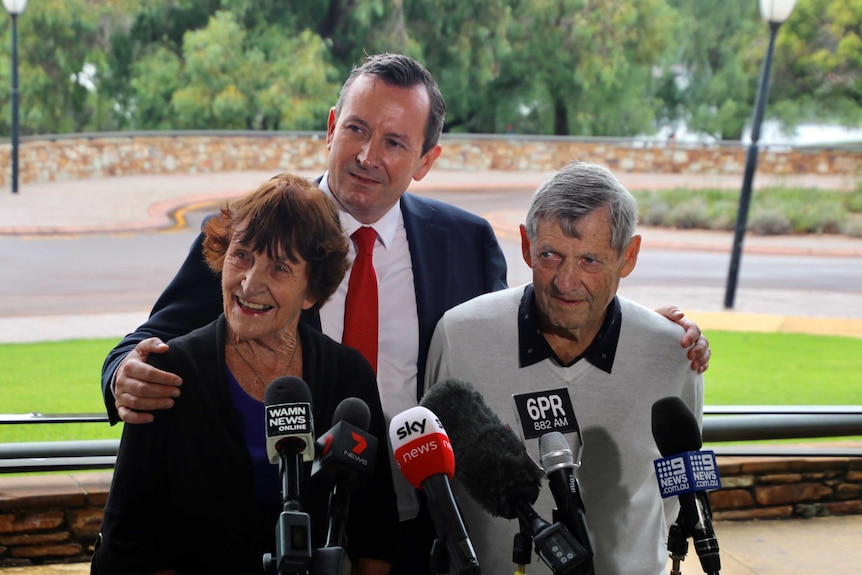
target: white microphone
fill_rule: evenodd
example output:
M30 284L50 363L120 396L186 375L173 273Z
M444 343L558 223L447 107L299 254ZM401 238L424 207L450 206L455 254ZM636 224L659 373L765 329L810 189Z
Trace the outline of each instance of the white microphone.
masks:
M285 376L274 379L265 390L266 448L270 463L278 465L280 454L300 454L305 462L313 461L315 449L310 389L302 379L291 376Z
M279 473L282 484L282 500L283 508L276 526L276 558L268 553L264 555L263 562L265 571L277 568L279 573L295 573L304 572L312 557L310 516L302 511L300 501L300 480L303 461L311 461L314 456L313 427L310 390L304 380L290 376L283 376L272 381L265 391L266 447L270 462L279 464Z

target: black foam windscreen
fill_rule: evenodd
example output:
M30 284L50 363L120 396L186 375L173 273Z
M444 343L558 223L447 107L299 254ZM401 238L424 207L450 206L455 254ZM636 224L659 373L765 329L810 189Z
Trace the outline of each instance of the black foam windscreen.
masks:
M532 504L538 497L543 474L528 454L523 444L507 425L490 409L479 392L469 383L455 379L445 379L434 384L419 403L434 412L444 427L452 444L456 463L455 476L478 504L491 514L511 519L517 516L512 503L520 497Z
M308 385L300 378L293 376L282 376L275 379L267 386L264 396L264 403L266 406L290 403L311 403L311 394Z
M657 400L652 407L652 433L657 446L663 457L667 457L684 452L701 450L702 442L702 437L699 425L696 418L684 401L675 395Z
M363 431L367 431L369 427L371 418L370 409L366 402L361 399L354 397L347 397L338 404L333 413L332 422L333 426L342 421L343 421Z

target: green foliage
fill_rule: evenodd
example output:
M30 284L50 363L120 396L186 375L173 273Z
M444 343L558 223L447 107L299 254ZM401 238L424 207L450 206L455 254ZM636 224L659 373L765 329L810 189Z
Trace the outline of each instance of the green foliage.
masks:
M105 38L122 19L122 13L131 6L129 2L108 2L95 5L85 0L41 0L29 3L24 13L17 18L18 38L21 134L75 132L94 127L104 128L106 112L110 107L110 101L97 90L99 76L88 78L84 66L104 64L107 45ZM3 24L6 32L0 57L4 86L8 85L10 76L9 20L4 12ZM0 98L4 111L0 131L10 133L8 121L10 117L11 95L5 90L0 93Z
M852 219L849 219L842 224L841 229L841 233L848 235L853 237L862 238L862 217L857 217Z
M862 213L862 181L860 181L855 190L844 197L844 207L850 212Z
M776 72L774 80L777 98L791 103L793 107L805 110L804 114L822 118L834 118L842 123L855 124L862 121L862 33L862 0L805 0L799 2L790 18L781 28L776 51Z
M853 204L855 196L846 192L795 188L776 188L757 189L752 196L748 222L748 230L759 235L769 235L793 233L849 233L857 235L855 222L848 226L848 201ZM638 202L641 225L668 226L684 229L734 230L738 209L738 193L724 190L700 190L675 189L656 191L632 191Z
M513 76L520 65L513 44L514 22L511 6L513 2L505 0L477 0L470 2L455 0L419 0L405 4L404 20L410 40L407 47L409 54L420 59L435 76L447 102L447 129L451 131L474 133L502 132L518 116L517 105L525 89L523 77Z
M700 198L695 197L689 199L674 206L669 212L667 216L668 222L671 226L681 229L704 228L709 228L709 218L708 207L705 201Z
M748 228L755 234L760 235L780 235L792 233L793 228L787 216L779 210L761 208L750 215Z
M19 20L22 135L107 130L207 129L322 130L342 79L367 53L403 52L421 60L436 77L448 102L446 130L455 132L622 136L653 132L655 128L684 121L692 129L720 139L739 139L750 120L769 33L752 0L708 2L701 0L443 0L322 2L318 0L33 0ZM801 0L778 34L767 115L791 127L803 121L830 121L852 126L862 122L862 0ZM0 91L0 134L9 134L10 96ZM9 83L9 41L0 44L0 82ZM0 25L8 38L8 17Z
M769 38L766 29L760 23L756 3L749 0L729 0L725 2L700 2L688 0L670 0L670 4L679 12L679 19L673 35L678 40L664 59L664 74L679 87L677 92L665 90L664 116L687 121L691 129L703 132L719 139L738 139L751 115L751 109L755 94L760 60L764 50L756 50L755 40ZM756 51L760 58L754 57Z
M188 32L183 37L181 54L177 55L164 43L132 65L129 118L131 126L182 129L280 129L285 130L324 129L327 109L337 98L338 85L328 79L335 71L323 63L326 58L326 44L308 29L295 36L286 37L275 29L269 29L259 36L250 36L231 12L219 11L211 17L206 27Z

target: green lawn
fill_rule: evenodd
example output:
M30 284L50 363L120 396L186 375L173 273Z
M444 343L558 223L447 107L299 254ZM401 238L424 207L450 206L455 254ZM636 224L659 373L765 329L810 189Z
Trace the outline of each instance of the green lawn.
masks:
M705 375L705 403L716 405L857 405L862 404L862 339L845 337L777 333L773 334L712 331L707 332L713 354L709 368Z
M105 410L99 387L101 368L106 355L119 340L113 339L97 339L39 343L0 345L0 411L5 414L97 412L103 414ZM108 439L120 437L122 427L96 423L75 424L0 425L0 442L25 441L45 441L75 439Z
M831 404L842 405L862 403L862 339L794 334L774 334L710 331L708 335L713 354L709 370L705 373L707 405L758 405ZM106 355L116 342L112 339L0 345L0 413L38 413L104 412L99 385L101 366ZM116 438L120 436L121 426L82 424L0 425L0 442Z

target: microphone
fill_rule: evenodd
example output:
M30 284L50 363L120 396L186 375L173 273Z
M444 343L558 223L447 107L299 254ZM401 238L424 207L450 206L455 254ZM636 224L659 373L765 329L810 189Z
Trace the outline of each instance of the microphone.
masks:
M444 428L435 414L425 407L415 406L393 417L390 423L389 434L395 460L404 477L416 488L424 491L428 501L428 506L438 537L445 545L456 574L480 574L479 564L452 492L450 483L455 471L455 460L451 444Z
M283 509L276 527L276 548L277 556L274 562L270 554L265 555L263 561L265 571L277 567L279 573L295 573L305 568L312 556L310 518L308 514L302 512L299 500L302 461L311 461L314 457L313 425L310 390L302 379L291 376L275 378L267 387L264 395L266 430L266 447L270 462L279 464L279 472L282 482L282 497Z
M311 408L311 395L307 385L301 378L290 376L282 376L272 381L265 390L264 396L267 440L266 447L270 463L277 464L281 455L282 459L286 454L302 456L302 461L308 462L314 460L313 418Z
M377 438L366 432L370 424L371 415L369 407L362 399L349 397L340 402L333 412L333 427L319 438L316 443L318 456L312 467L311 476L316 477L331 487L329 503L329 522L325 547L345 547L345 530L348 518L351 492L370 478L373 474L376 459L377 445Z
M589 556L585 561L583 573L590 575L595 571L592 563L593 551L585 515L585 507L574 470L580 466L580 459L575 461L572 449L562 433L555 431L542 435L539 439L540 464L544 471L557 507L554 518L559 520L575 537ZM582 450L581 437L579 432L575 435L579 441L576 451L579 455Z
M561 522L552 524L540 517L533 506L538 497L541 486L542 472L528 454L523 444L487 405L481 396L469 383L454 379L447 379L434 383L419 403L439 414L452 439L455 455L461 463L455 475L475 501L491 515L508 519L518 518L523 532L529 534L538 555L555 573L566 575L578 573L580 566L590 556Z
M710 575L717 575L720 570L719 546L712 524L712 516L707 491L721 488L714 452L701 450L702 438L699 425L694 415L680 398L671 396L658 400L652 405L652 433L662 457L654 462L662 498L678 495L681 508L676 524L671 527L668 545L676 570L679 561L684 555L685 543L680 557L671 549L675 536L692 537L704 572Z

